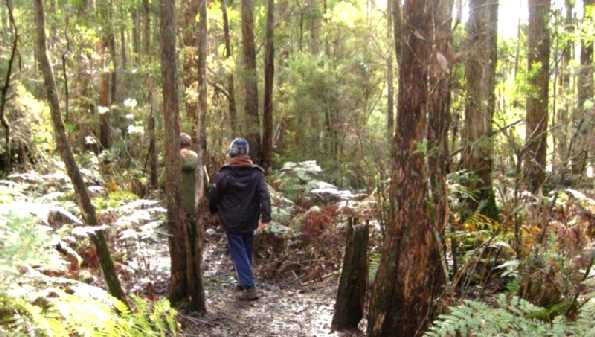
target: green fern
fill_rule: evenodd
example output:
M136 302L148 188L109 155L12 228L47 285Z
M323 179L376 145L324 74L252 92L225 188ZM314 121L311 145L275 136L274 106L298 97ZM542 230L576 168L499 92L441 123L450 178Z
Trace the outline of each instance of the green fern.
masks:
M441 315L438 318L424 335L426 337L515 337L595 337L595 323L593 319L595 315L595 300L591 300L584 305L578 319L573 323L560 316L549 322L529 318L532 314L543 309L517 297L509 299L504 295L500 295L497 300L497 305L493 307L481 302L469 300L465 301L462 305L451 308L450 313Z
M43 336L60 337L79 336L102 337L162 337L175 336L178 331L178 326L176 320L176 312L165 299L150 303L139 297L132 297L133 309L129 309L122 303L112 298L113 303L105 303L97 299L62 293L59 297L50 300L38 301L32 304L23 299L0 294L0 336L8 335L17 337L24 336Z

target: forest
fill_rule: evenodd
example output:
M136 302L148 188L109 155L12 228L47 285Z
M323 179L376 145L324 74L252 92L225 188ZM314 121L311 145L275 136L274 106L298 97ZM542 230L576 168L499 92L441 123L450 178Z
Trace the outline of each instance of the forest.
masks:
M531 337L595 337L595 133L594 65L595 0L0 0L0 336L160 336L206 336ZM223 189L222 172L243 169L265 179L257 197L260 223L249 231L248 267L256 283L246 289L221 205L213 215L212 194ZM241 168L234 145L248 143L250 148L241 147Z

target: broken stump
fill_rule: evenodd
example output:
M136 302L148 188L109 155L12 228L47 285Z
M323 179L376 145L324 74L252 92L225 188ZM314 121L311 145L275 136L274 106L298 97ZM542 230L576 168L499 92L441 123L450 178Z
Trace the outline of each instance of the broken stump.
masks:
M331 331L356 330L360 321L363 317L363 313L368 275L368 265L367 254L369 230L367 225L359 225L353 226L350 224L347 230L346 237L346 245L341 274L331 327Z

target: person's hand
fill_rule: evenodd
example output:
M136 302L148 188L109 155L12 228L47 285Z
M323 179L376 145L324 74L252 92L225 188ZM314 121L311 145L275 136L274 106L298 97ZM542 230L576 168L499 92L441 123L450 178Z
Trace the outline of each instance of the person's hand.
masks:
M264 223L266 222L260 222L258 228L257 227L257 232L264 232L268 230L269 223L268 222Z

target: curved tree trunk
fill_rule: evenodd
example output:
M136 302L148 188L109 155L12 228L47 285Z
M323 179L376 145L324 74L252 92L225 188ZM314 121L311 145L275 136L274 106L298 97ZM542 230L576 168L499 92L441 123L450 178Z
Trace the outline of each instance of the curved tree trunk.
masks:
M59 102L52 69L47 54L47 49L45 31L45 24L43 0L34 0L37 38L36 45L38 52L40 67L43 75L47 97L49 103L52 123L57 148L64 162L67 173L73 185L77 199L78 204L81 209L85 224L92 227L98 226L95 210L89 197L88 191L75 161L69 144L67 138L61 116ZM114 267L110 252L103 231L99 230L89 236L96 248L100 263L108 289L111 295L126 303L126 299Z

